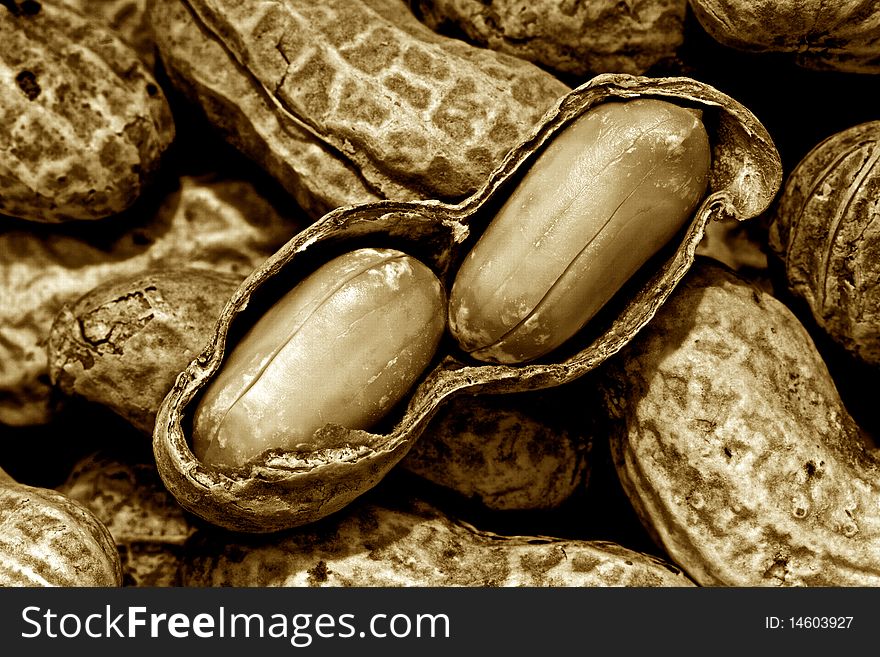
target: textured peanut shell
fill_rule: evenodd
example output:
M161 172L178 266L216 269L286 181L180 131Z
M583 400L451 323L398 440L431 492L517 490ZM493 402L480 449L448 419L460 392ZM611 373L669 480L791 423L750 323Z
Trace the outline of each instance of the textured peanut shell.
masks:
M302 0L277 0L255 4L213 0L156 0L149 13L163 62L176 86L197 103L223 136L280 181L314 219L341 205L384 199L405 200L437 198L456 201L476 190L507 152L536 125L544 111L570 88L528 62L436 35L413 17L402 0L334 0L318 3Z
M124 586L179 586L178 569L186 541L196 530L196 524L181 508L163 486L153 463L144 462L129 455L106 452L96 452L85 457L76 464L67 479L57 490L86 507L107 527L120 554Z
M174 139L174 124L170 108L159 86L133 49L105 26L89 20L60 0L50 0L40 3L10 2L0 6L0 213L39 222L56 223L69 220L99 219L119 213L134 204L157 169L162 155Z
M201 355L182 372L159 411L153 443L159 471L165 483L185 508L218 525L243 531L266 532L308 523L340 509L375 484L403 457L442 401L462 391L511 392L556 386L578 378L620 349L654 314L690 266L707 222L715 218L749 218L765 210L782 181L778 154L764 128L747 109L709 86L686 78L641 78L622 75L600 76L562 98L528 137L515 147L477 193L455 206L436 201L408 202L382 201L333 211L295 236L242 283L221 314L214 336ZM226 341L256 319L272 298L332 255L365 244L395 247L424 261L448 288L456 265L494 213L513 179L526 170L540 146L585 110L603 101L648 96L700 107L708 124L714 154L708 193L680 237L617 296L605 314L550 359L523 366L477 365L450 345L442 346L434 364L398 410L371 433L327 426L316 435L315 444L334 445L322 450L277 453L247 468L222 473L197 461L189 446L189 417L200 392L217 373L227 349Z
M549 509L557 508L588 483L590 469L589 456L593 437L588 420L589 411L579 408L577 413L560 407L567 399L563 394L552 394L563 388L553 390L503 395L459 395L442 405L401 463L401 468L476 502L484 508L503 511Z
M442 32L452 29L461 32L474 44L523 58L555 71L584 77L600 73L644 74L657 62L673 55L683 41L683 29L687 0L604 0L588 2L549 0L494 0L490 2L475 0L409 0L416 15L433 29Z
M310 527L266 537L240 537L208 531L195 535L181 569L182 585L193 587L220 586L251 587L286 586L293 587L346 586L369 587L429 586L490 587L540 586L584 586L689 587L694 585L679 569L659 559L610 543L523 536L508 537L481 531L453 519L423 501L417 500L392 506L360 501L338 515Z
M76 8L79 12L93 20L99 20L105 24L115 33L134 48L140 58L147 64L150 69L154 68L156 63L155 44L146 17L146 11L148 0L63 0L68 4Z
M251 184L243 180L183 177L178 190L170 194L157 212L141 214L111 225L88 224L77 231L35 226L33 230L7 229L0 232L0 361L0 424L22 426L48 423L56 413L58 402L51 394L46 350L52 322L65 303L72 302L104 282L140 272L151 266L189 266L245 276L304 225L304 218L278 212Z
M815 146L798 164L790 174L775 210L769 236L770 247L782 263L789 291L796 297L805 300L816 322L837 343L857 358L872 365L880 365L880 121L871 121L836 133Z
M7 475L0 478L0 587L120 587L122 578L120 558L112 538L105 525L82 505L57 491L18 484Z
M208 340L224 303L242 280L241 276L191 268L151 270L108 281L98 286L73 303L65 304L54 320L48 340L49 373L52 383L67 395L76 395L109 408L146 434L152 434L158 406L173 385L176 374L194 358Z
M764 52L769 51L794 53L795 60L798 64L809 68L868 74L880 72L880 9L874 0L839 0L835 2L818 0L689 0L694 14L704 29L721 44L746 51Z
M877 586L880 582L880 462L863 444L860 431L845 409L825 365L805 329L781 302L742 280L722 266L706 261L697 265L647 327L608 365L608 404L617 421L610 440L620 481L645 524L672 560L701 585L764 586Z

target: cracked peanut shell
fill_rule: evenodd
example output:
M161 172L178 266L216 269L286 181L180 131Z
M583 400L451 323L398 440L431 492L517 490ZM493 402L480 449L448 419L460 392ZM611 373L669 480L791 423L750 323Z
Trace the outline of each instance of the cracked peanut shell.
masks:
M106 281L128 276L152 267L192 267L236 274L243 278L307 223L302 217L280 212L246 180L216 176L195 177L185 176L180 179L179 188L169 193L156 213L145 209L121 222L79 224L73 228L35 225L29 230L19 228L0 230L0 305L0 423L19 427L49 423L65 401L52 394L46 351L52 323L65 303L71 303Z
M854 126L830 136L812 149L791 172L778 202L770 229L769 244L782 264L789 292L804 300L817 324L838 344L857 359L875 366L880 365L880 120Z
M53 385L67 395L75 395L109 408L146 434L152 434L156 414L162 400L173 385L175 375L191 361L207 341L224 303L242 280L241 276L194 268L169 268L151 270L108 280L74 302L64 305L53 322L48 341L49 374Z
M779 156L766 130L745 107L709 86L686 78L644 78L622 75L601 75L562 98L528 137L515 147L477 193L456 206L437 201L383 201L334 210L298 234L244 281L223 310L211 340L201 355L182 372L160 409L153 437L154 452L162 479L184 507L211 522L240 531L269 532L314 521L340 509L376 484L407 452L443 400L464 391L511 392L557 386L582 376L624 346L650 319L689 268L707 222L721 218L747 219L765 211L782 181ZM562 350L523 366L478 364L448 342L442 345L425 375L395 410L370 432L329 425L315 433L316 450L274 451L240 469L221 471L198 461L191 450L191 417L201 392L212 381L237 338L283 293L311 271L341 252L365 245L402 249L432 268L447 288L459 263L499 206L515 180L533 163L542 146L584 112L602 102L647 97L659 98L702 110L713 152L708 191L687 225L666 248L631 280L594 321Z
M203 110L207 118L227 140L276 178L314 219L341 205L385 199L408 200L436 198L456 202L476 190L509 150L531 130L548 108L570 88L531 63L434 34L412 15L402 0L275 0L253 4L218 0L155 0L149 11L163 62L173 83Z
M608 407L615 420L610 442L621 484L651 534L675 563L700 585L759 586L877 586L880 582L880 460L865 445L860 429L846 411L827 368L805 328L785 305L720 265L704 260L697 264L650 323L605 369Z
M46 223L100 219L122 212L138 199L159 166L161 157L174 139L174 121L163 91L132 48L106 27L83 16L60 0L37 2L11 0L0 5L0 197L0 214Z

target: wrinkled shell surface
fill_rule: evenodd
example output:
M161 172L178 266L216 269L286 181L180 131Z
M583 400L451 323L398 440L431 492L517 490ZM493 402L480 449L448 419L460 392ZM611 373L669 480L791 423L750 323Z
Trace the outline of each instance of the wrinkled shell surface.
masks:
M686 587L694 585L680 570L654 557L608 543L521 536L511 538L479 531L450 519L426 503L414 501L405 505L390 507L360 502L339 515L307 528L266 537L244 538L209 532L194 540L182 569L182 584L190 587L221 586L252 587L281 586L299 587L338 586L595 586Z
M67 496L50 489L20 485L8 478L0 478L0 587L115 587L121 584L121 567L119 555L107 528L87 509Z
M383 199L408 200L434 198L457 201L476 190L512 147L532 129L545 111L570 88L528 62L436 35L413 17L402 0L335 0L316 3L304 0L278 0L256 4L214 0L156 0L149 13L162 58L174 83L199 105L222 135L279 180L314 219L341 205Z
M134 48L141 59L147 64L150 69L154 69L156 61L155 45L146 16L148 0L63 0L68 4L76 8L79 12L93 20L100 20L105 24L115 33Z
M197 355L208 340L223 306L243 279L239 276L189 268L185 269L161 269L112 280L100 285L75 302L64 306L54 321L48 341L49 371L52 383L67 395L76 395L109 408L146 434L151 435L159 405L173 385L175 376Z
M416 14L433 29L443 32L450 27L462 32L476 45L511 54L560 72L583 76L599 73L643 74L661 59L672 56L683 41L683 29L687 0L605 0L586 2L547 0L410 0Z
M404 469L494 510L552 509L560 505L585 486L589 476L589 455L592 439L589 424L582 418L589 415L589 409L579 409L577 414L561 407L565 397L555 398L550 393L518 393L506 395L461 395L442 405L400 465Z
M140 195L174 137L173 117L161 89L131 47L98 22L90 21L59 0L38 3L10 2L0 5L0 213L40 222L55 223L68 220L104 218L127 209Z
M53 320L65 303L74 301L106 281L134 274L153 266L189 266L245 276L304 225L302 218L281 214L248 183L240 180L184 177L179 190L171 195L155 215L134 217L113 227L89 225L80 231L0 229L0 370L0 424L23 426L47 423L58 409L51 395L46 349Z
M790 292L806 301L815 320L833 340L859 359L874 365L880 365L880 120L858 125L831 136L811 150L791 172L777 206L770 234L770 245L782 261Z
M196 527L163 485L153 464L140 462L128 456L100 452L88 456L81 460L58 490L84 506L106 525L120 553L124 586L179 586L178 569L186 540L195 532Z
M336 511L376 484L406 453L442 400L463 391L509 392L551 387L579 378L621 348L650 319L688 269L708 221L719 218L749 218L766 209L782 181L779 157L767 132L748 110L711 87L685 78L642 78L610 75L598 77L564 97L527 139L515 147L478 193L457 206L436 202L380 202L336 210L302 231L245 280L224 309L213 338L203 354L182 373L160 409L153 442L158 467L165 483L185 508L222 527L251 532L273 531L308 523ZM441 350L435 365L412 392L404 407L371 433L327 425L314 444L337 445L316 451L270 453L264 462L223 474L195 460L189 445L189 417L198 395L220 368L228 337L233 340L244 318L229 332L234 320L243 312L253 324L268 300L337 252L366 244L397 248L423 260L448 287L457 258L461 258L506 192L505 184L525 169L540 146L581 113L603 101L649 96L702 107L705 121L710 119L713 160L709 191L682 236L615 299L604 315L551 359L520 367L477 365L450 347Z
M608 375L609 405L620 421L611 439L620 481L643 521L672 559L701 585L764 586L877 586L880 582L880 463L862 442L859 430L845 409L825 365L805 329L781 302L738 278L727 269L704 262L697 265L647 327L611 364Z
M796 62L806 67L860 73L880 73L880 5L874 0L838 0L832 3L821 0L689 0L695 15L702 26L714 39L725 45L746 51L778 51L795 53Z

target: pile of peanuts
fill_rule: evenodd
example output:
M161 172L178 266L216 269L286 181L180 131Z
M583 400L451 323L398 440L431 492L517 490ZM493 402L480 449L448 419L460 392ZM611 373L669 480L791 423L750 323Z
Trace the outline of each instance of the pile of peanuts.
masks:
M815 4L653 0L591 3L448 0L0 0L0 441L0 583L9 586L868 586L880 585L880 419L873 400L880 363L880 121L872 104L880 74L880 14Z

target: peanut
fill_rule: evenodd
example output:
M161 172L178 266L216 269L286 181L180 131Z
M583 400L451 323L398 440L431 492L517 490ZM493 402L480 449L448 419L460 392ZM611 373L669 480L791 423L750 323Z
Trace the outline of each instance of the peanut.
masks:
M250 538L214 531L196 533L180 571L183 586L289 586L293 587L346 586L637 586L642 587L693 586L693 582L676 567L660 559L609 542L559 539L534 536L504 536L480 530L454 519L423 500L414 499L404 503L360 500L324 523L265 537Z
M588 483L590 469L590 456L593 434L586 418L590 412L572 411L572 401L562 388L549 391L500 395L460 395L441 406L412 448L400 463L401 468L477 502L488 510L524 510L557 508Z
M479 48L435 34L416 19L401 0L278 0L254 4L219 0L155 0L149 12L161 56L176 87L196 103L225 138L275 176L314 219L338 206L379 199L439 199L457 201L474 192L514 145L531 131L546 110L570 88L529 62Z
M880 72L880 14L874 4L867 5L851 2L828 3L823 0L691 0L690 4L695 17L710 36L725 46L753 52L787 52L795 54L795 62L809 68L871 74Z
M605 72L622 72L641 75L663 58L671 57L682 43L687 0L632 0L622 3L617 0L594 0L590 2L561 2L557 0L495 0L489 3L478 0L410 0L420 18L434 30L445 31L450 27L461 32L474 44L520 57L561 73L583 76Z
M120 558L112 538L105 525L92 513L83 506L67 496L52 489L20 484L0 469L0 586L7 587L99 587L120 586L122 577Z
M173 140L175 131L171 110L159 85L131 47L100 23L91 21L61 1L19 2L14 0L0 5L0 168L0 213L45 223L104 218L122 212L137 200L159 166L161 157Z
M784 304L718 265L699 261L648 326L609 364L606 381L610 412L618 420L611 436L615 462L623 487L648 528L672 559L700 584L742 586L877 586L880 582L880 462L863 441L860 430L844 406L826 367L804 327Z
M135 274L148 268L189 266L245 276L305 224L301 216L280 212L250 183L240 179L211 176L199 177L183 176L179 188L168 194L158 211L144 207L122 221L106 225L90 223L77 232L52 230L49 226L34 226L30 231L20 227L0 231L0 310L0 424L19 426L46 424L52 420L66 400L53 397L45 348L53 322L65 303L72 303L103 282Z
M655 99L638 99L623 103L607 102L593 109L560 133L540 155L462 263L450 292L449 327L465 352L480 360L520 364L551 352L579 331L645 262L666 244L685 223L703 196L708 180L710 160L709 139L699 119L686 109Z
M66 480L56 489L85 507L106 526L116 544L121 560L124 586L173 586L179 584L178 569L186 541L195 531L195 524L164 487L153 463L147 462L141 454L132 454L136 450L106 449L88 455L78 461Z
M444 329L445 292L431 269L401 251L364 248L338 256L308 276L269 309L227 357L222 368L197 407L193 428L193 449L200 460L207 463L238 466L270 449L296 450L303 443L315 448L314 433L327 423L364 430L379 420L406 394L433 357Z
M67 395L76 395L109 408L145 433L151 435L159 405L174 383L175 377L199 352L208 341L223 305L241 282L240 276L190 268L171 268L152 270L106 281L89 292L74 303L66 304L55 318L48 340L49 372L53 384Z
M858 360L873 366L880 366L880 218L880 121L870 121L835 133L815 146L790 173L770 227L769 242L784 271L784 285L796 297L805 301L814 320L831 339Z

